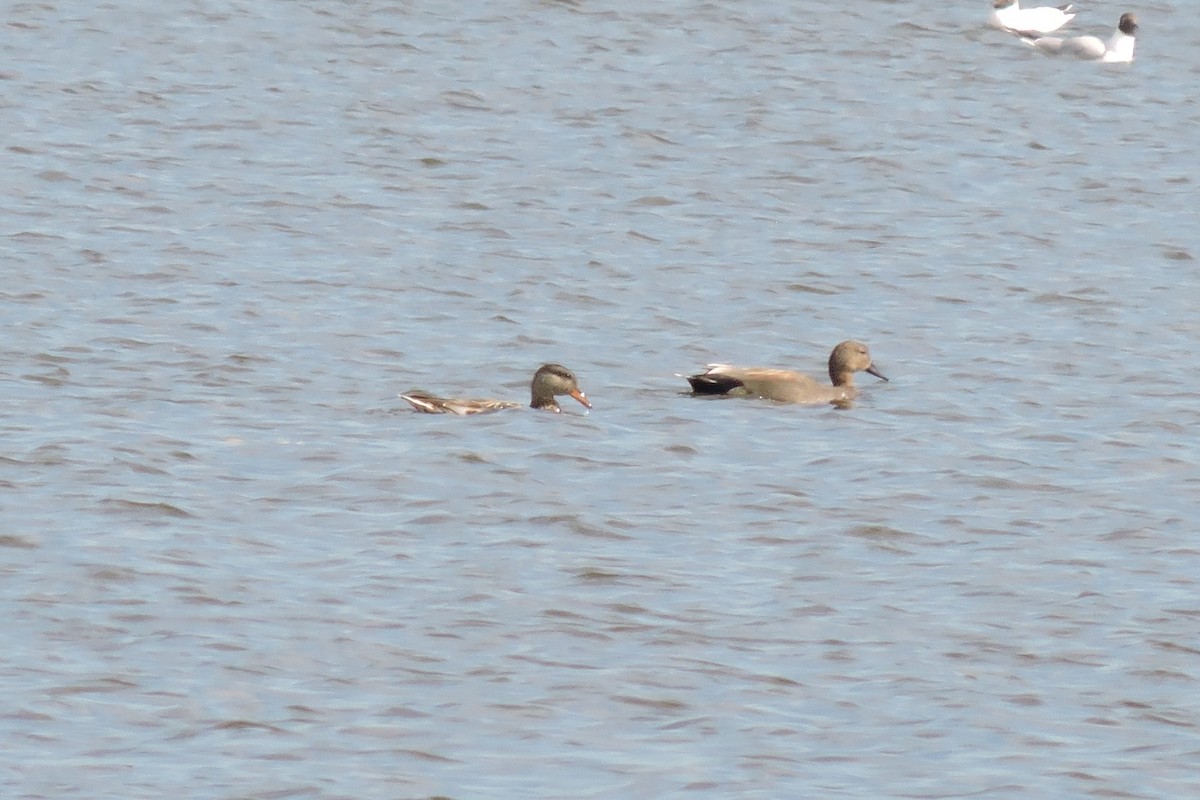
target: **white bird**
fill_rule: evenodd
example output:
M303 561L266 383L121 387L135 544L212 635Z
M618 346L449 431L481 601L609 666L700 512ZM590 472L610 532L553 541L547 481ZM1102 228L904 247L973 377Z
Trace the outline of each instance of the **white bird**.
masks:
M1126 12L1120 18L1117 30L1107 43L1095 36L1063 37L1022 37L1022 41L1050 55L1067 55L1082 59L1116 63L1128 63L1134 60L1135 35L1138 28L1136 17L1132 12Z
M1063 27L1076 16L1071 4L1055 7L1045 6L1026 9L1020 9L1019 0L993 0L993 10L989 18L989 25L1020 34L1035 35L1051 33Z

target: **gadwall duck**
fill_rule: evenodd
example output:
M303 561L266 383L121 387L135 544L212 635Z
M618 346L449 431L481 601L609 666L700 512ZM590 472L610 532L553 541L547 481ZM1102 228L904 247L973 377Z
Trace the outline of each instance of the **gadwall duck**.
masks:
M531 382L531 408L558 413L562 410L555 399L555 395L569 395L587 408L593 407L579 387L575 375L567 368L558 364L548 363L542 365L535 373ZM449 413L465 415L494 412L503 409L522 407L521 403L500 400L440 398L419 390L413 390L400 396L413 406L415 410L426 413Z
M854 398L857 392L852 375L858 371L865 371L884 381L889 380L874 367L867 346L857 341L844 341L834 348L829 359L829 370L832 386L824 385L805 374L790 370L760 367L741 367L717 364L709 365L705 372L687 378L695 394L722 394L757 397L788 403L816 404L821 403L845 403Z
M1113 63L1129 63L1133 61L1138 26L1135 14L1127 12L1120 17L1117 29L1107 42L1095 36L1061 37L1023 37L1022 41L1050 55L1066 55L1082 59Z

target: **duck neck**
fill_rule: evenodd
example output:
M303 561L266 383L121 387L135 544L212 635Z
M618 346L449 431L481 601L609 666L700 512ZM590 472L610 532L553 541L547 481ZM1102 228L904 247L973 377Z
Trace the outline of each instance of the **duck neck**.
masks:
M839 370L831 365L830 372L830 376L833 386L838 387L854 387L853 370Z
M561 409L554 397L553 393L541 392L535 387L530 404L530 408L541 410L548 410L557 413L561 411Z

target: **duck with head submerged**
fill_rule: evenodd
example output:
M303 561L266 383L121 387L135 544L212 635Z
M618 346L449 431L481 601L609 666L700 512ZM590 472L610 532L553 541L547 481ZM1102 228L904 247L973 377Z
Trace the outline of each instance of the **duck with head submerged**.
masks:
M592 405L580 388L573 372L560 364L548 363L542 365L535 373L531 382L531 408L558 413L562 411L554 396L568 394L589 410ZM425 413L450 413L460 415L487 413L505 409L522 407L521 403L509 401L486 399L463 399L438 397L418 389L399 395L418 411Z
M849 340L840 343L833 350L829 358L828 368L832 385L827 386L807 375L791 370L763 367L741 367L719 364L709 365L705 372L687 378L695 395L730 395L762 398L784 403L845 405L858 395L853 378L855 372L864 371L884 381L889 380L874 367L868 348L861 342Z

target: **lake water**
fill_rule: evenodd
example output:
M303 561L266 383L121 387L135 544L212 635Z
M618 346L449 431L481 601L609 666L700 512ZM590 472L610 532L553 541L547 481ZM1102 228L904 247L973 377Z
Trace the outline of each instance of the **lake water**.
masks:
M4 331L0 412L0 607L10 630L0 669L2 785L7 798L663 798L1178 798L1200 796L1200 426L1197 159L1200 22L1185 3L1141 6L1137 61L1129 67L1053 60L984 25L989 4L612 2L132 2L9 4L0 45ZM861 375L862 399L850 410L687 396L682 374L713 361L789 366L819 375L831 346L847 337L867 341L889 384ZM524 400L531 372L545 360L570 365L596 407L459 418L413 414L396 393L412 388ZM1125 7L1085 4L1073 27L1107 36Z

